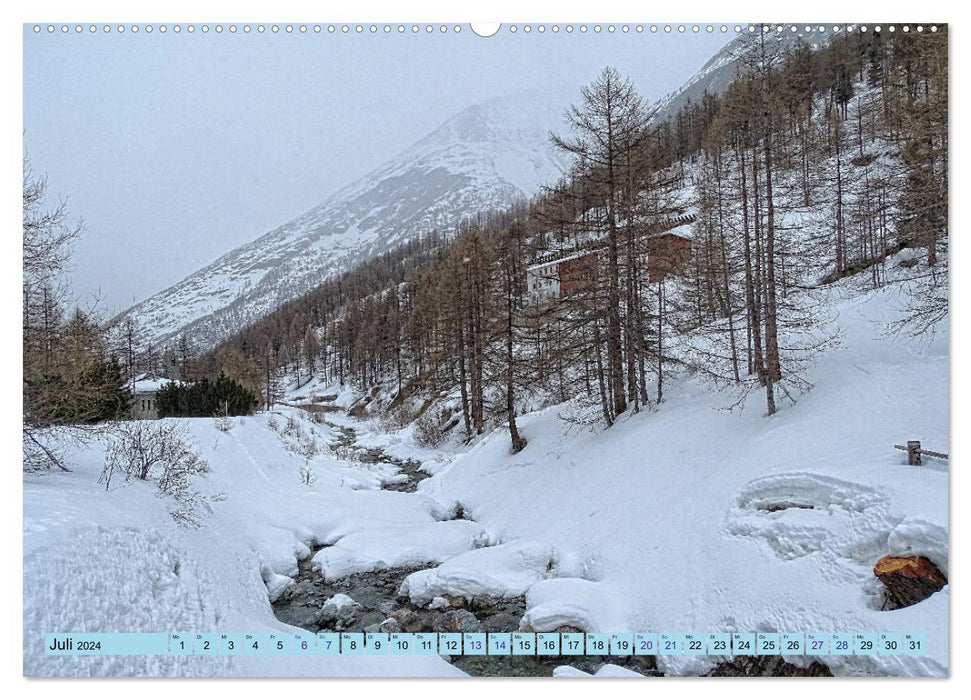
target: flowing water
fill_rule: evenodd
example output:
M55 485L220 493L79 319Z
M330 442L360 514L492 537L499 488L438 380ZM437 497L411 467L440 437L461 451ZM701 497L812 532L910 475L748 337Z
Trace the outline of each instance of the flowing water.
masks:
M448 606L436 609L414 605L407 596L398 596L401 583L412 572L437 566L434 561L418 566L360 573L328 582L312 566L313 555L325 547L316 547L308 557L300 561L294 583L272 606L276 617L285 623L313 632L515 632L526 609L525 597L499 598L485 596L470 600L459 596L447 598ZM455 656L446 660L472 676L550 676L555 668L565 664L592 674L609 662L647 676L661 676L653 656L604 657L592 656ZM429 476L416 460L404 460L387 454L382 448L358 446L355 428L330 424L339 431L330 448L343 456L365 463L393 463L405 477L383 485L383 489L413 493L421 481ZM830 675L828 668L817 662L804 669L787 663L780 657L741 657L720 663L709 675L773 676ZM324 603L341 593L354 601L344 605Z

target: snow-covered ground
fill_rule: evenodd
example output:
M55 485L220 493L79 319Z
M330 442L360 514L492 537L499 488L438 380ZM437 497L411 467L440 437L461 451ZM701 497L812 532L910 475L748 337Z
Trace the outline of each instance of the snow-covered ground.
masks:
M227 495L198 531L177 527L167 512L170 505L157 497L151 484L139 484L107 491L96 482L102 466L103 446L91 444L73 459L74 472L24 475L24 671L26 675L461 675L438 657L390 657L377 661L367 657L51 657L43 655L43 633L55 631L204 631L245 632L297 631L274 618L264 578L279 586L278 577L296 573L297 558L309 555L308 542L331 543L365 528L429 527L448 515L436 502L422 496L377 490L381 481L360 465L337 461L325 447L331 430L308 421L298 409L284 409L283 414L237 418L228 434L217 429L212 419L182 419L213 471L197 484L207 491ZM287 448L292 443L281 434L286 427L286 415L293 415L303 431L317 440L324 453L311 461L318 481L309 487L300 482L299 468L307 461Z
M394 478L394 466L343 461L326 446L338 433L296 407L234 420L227 433L209 419L181 419L212 470L197 486L225 496L199 530L178 528L148 483L107 490L97 483L105 446L95 442L72 456L73 472L24 476L24 673L30 675L455 675L461 672L438 657L45 657L42 646L45 631L294 631L273 617L269 597L280 593L313 543L337 545L320 551L314 564L327 576L428 562L442 562L407 578L402 591L422 606L444 595L526 595L527 611L519 627L543 632L564 625L597 632L826 631L924 632L929 652L923 657L828 657L823 660L838 674L946 675L948 588L909 609L880 611L873 565L884 554L923 553L947 573L947 470L940 462L910 468L893 444L918 438L930 449L948 450L948 364L946 328L924 345L881 335L902 301L890 289L862 297L834 287L829 293L843 333L842 345L821 355L811 373L814 389L766 419L761 396L752 396L741 411L722 410L730 400L691 378L670 382L663 406L624 418L608 431L582 429L560 418L557 406L522 417L520 428L530 444L512 456L503 429L465 449L429 450L415 447L411 428L389 433L335 411L326 420L356 427L360 444L379 446L388 454L419 459L435 473L410 494L379 490L382 481ZM659 657L660 670L676 674L702 673L719 660L711 657ZM301 484L300 467L313 468L316 482ZM769 511L767 507L783 503L813 507ZM470 521L449 520L459 503ZM346 391L337 401L346 406L354 398ZM599 675L628 673L607 666Z
M900 301L891 288L865 297L830 291L843 333L842 346L823 355L811 372L814 389L769 419L764 416L764 398L752 395L742 411L718 410L729 402L693 380L678 384L660 409L623 419L609 431L582 431L560 419L557 406L523 418L519 428L530 444L519 454L509 455L508 437L500 432L467 453L423 487L440 501L456 500L500 541L539 540L555 548L550 576L527 590L529 609L522 624L540 632L567 624L591 631L668 631L925 632L929 654L921 657L829 657L824 661L838 674L938 675L947 673L948 588L912 608L881 612L872 566L884 554L924 554L947 573L948 477L945 464L926 459L923 468L907 467L905 456L892 445L919 438L928 449L948 449L948 364L946 328L927 346L881 335ZM665 656L658 659L662 671L693 674L711 665L712 658ZM786 503L813 507L767 511L767 506Z

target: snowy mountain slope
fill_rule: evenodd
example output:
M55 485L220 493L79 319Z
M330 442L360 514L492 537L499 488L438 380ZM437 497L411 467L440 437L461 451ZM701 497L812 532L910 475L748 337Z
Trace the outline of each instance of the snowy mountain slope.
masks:
M654 104L652 108L652 118L656 123L671 117L690 102L695 103L700 102L704 94L720 95L743 69L746 58L752 55L759 45L759 32L742 34L727 44L717 52L689 79L676 91L669 94ZM766 40L769 51L779 52L791 49L801 44L807 44L814 50L828 42L833 34L813 32L804 32L801 27L797 32L786 31L781 33L772 32Z
M329 276L426 232L448 230L465 218L502 207L536 192L542 184L557 179L567 164L549 148L548 131L560 128L565 106L575 97L575 88L519 94L475 105L446 120L440 127L363 178L332 195L320 205L246 245L229 252L211 264L123 313L138 322L140 345L160 345L186 331L195 347L207 346L320 283Z

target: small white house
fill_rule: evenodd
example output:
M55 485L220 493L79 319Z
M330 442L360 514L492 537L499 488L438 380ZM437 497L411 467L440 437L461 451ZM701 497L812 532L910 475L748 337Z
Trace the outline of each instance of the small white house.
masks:
M529 266L527 270L527 288L528 296L535 301L547 297L556 297L559 293L557 262L554 258Z
M158 419L158 414L156 403L156 395L164 386L172 382L181 383L175 380L148 374L141 374L136 377L133 383L133 401L131 409L132 419Z
M597 250L574 252L558 256L548 255L538 260L527 268L527 290L531 301L538 302L548 298L567 296L575 292L588 289L595 283L598 261Z

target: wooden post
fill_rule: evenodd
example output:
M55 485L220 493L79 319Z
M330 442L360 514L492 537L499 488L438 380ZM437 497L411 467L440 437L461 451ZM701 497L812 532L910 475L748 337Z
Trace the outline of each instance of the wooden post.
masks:
M913 466L921 466L921 445L920 441L912 440L907 442L907 447L908 465Z

